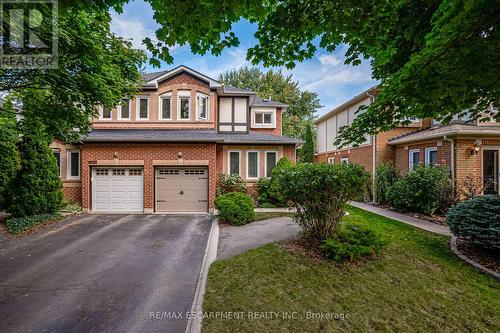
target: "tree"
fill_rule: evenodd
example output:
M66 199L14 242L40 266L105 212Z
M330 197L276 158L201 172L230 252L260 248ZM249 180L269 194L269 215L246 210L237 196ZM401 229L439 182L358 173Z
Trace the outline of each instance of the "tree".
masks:
M62 183L59 177L59 171L56 159L48 145L53 141L51 136L47 134L45 125L36 117L31 115L38 112L39 101L44 100L45 96L38 96L42 94L34 92L31 100L24 101L23 108L24 119L21 125L22 138L19 145L19 149L21 156L21 167L9 195L7 211L16 217L28 216L53 212L59 209L62 203L63 195L61 191Z
M314 133L313 128L311 124L308 124L303 138L305 142L299 150L298 153L299 161L301 162L310 163L314 162L315 145L314 144Z
M255 92L263 98L270 98L289 105L283 116L283 134L292 137L303 137L308 124L312 124L314 117L314 112L321 107L317 94L309 91L301 91L297 82L292 79L291 75L286 76L280 71L275 71L271 70L264 73L259 69L255 67L243 67L243 68L228 71L220 75L219 80L226 84L241 88L249 89Z
M146 59L144 51L133 49L131 43L110 33L110 17L107 6L94 6L90 1L88 6L72 7L63 7L58 16L58 67L54 69L0 69L0 92L16 95L19 99L29 99L33 90L43 91L44 100L40 100L45 107L38 112L37 116L45 125L50 134L65 141L73 141L90 129L90 117L95 115L98 104L108 107L116 106L124 96L133 95L138 89L142 81L139 69ZM51 26L45 24L40 26L41 34L52 34ZM78 128L79 132L73 131Z
M259 25L255 36L259 43L248 50L247 58L254 64L262 63L266 66L294 66L296 62L311 58L317 50L317 45L331 52L342 44L347 44L346 64L358 65L362 58L370 59L374 78L380 80L381 93L372 105L363 109L351 126L342 130L337 144L365 142L364 134L387 130L399 124L405 124L409 116L430 117L447 122L454 116L467 113L474 118L500 120L500 113L491 108L491 104L500 104L500 37L498 26L500 19L500 2L492 0L362 1L341 0L337 1L304 0L264 1L233 1L225 0L192 2L148 0L155 12L155 18L161 27L156 33L158 41L144 40L154 56L172 62L168 48L178 44L189 44L193 53L220 55L224 48L239 45L239 41L232 29L232 24L243 18Z
M17 149L17 145L19 138L17 124L13 106L11 100L7 99L2 105L3 108L8 111L0 113L0 211L5 210L6 206L6 198L19 169L20 165L19 153Z

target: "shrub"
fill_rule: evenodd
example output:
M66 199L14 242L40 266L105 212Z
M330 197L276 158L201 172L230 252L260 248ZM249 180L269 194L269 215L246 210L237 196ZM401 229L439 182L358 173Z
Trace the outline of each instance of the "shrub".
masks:
M323 163L317 164L303 163L281 171L278 178L283 195L298 210L293 219L302 227L303 236L323 240L334 236L341 218L345 213L345 207L348 201L352 200L362 189L369 176L360 165L348 164L327 164Z
M260 178L256 184L257 200L256 200L259 206L259 207L263 207L265 205L270 204L274 206L273 202L275 201L272 195L271 190L271 178Z
M386 195L388 189L398 180L398 176L395 168L393 164L389 163L383 163L378 166L376 170L375 181L375 186L376 198L377 202L382 203L387 203L388 201Z
M447 216L447 222L451 231L455 236L467 238L473 243L479 246L486 248L500 250L500 196L496 195L486 195L482 196L476 196L469 200L460 202L448 211Z
M217 184L216 195L217 197L224 194L228 193L235 192L247 193L247 187L245 182L239 175L235 174L228 175L220 173Z
M6 198L20 167L20 160L17 146L19 139L17 124L13 107L11 101L7 99L0 110L0 211L5 210L6 208Z
M453 203L453 189L450 177L450 173L448 167L418 166L409 172L399 180L394 183L387 191L387 199L391 206L399 210L431 214L437 211L443 212Z
M234 225L243 225L253 221L255 216L253 202L251 198L246 194L238 192L232 192L230 193L224 194L218 197L215 202L215 206L219 212L219 219L223 222L228 223Z
M65 212L73 213L77 213L82 211L81 205L78 203L74 201L64 199L60 211Z
M49 146L51 138L45 134L45 126L39 121L30 117L25 117L22 126L22 141L19 146L19 150L21 154L21 168L18 175L13 183L14 188L11 192L7 209L14 217L18 217L51 213L57 211L61 206L63 195L61 191L62 184L59 175L59 171L57 162Z
M306 126L305 131L302 137L304 142L300 148L297 153L299 161L302 162L310 163L314 162L314 155L315 151L314 144L314 139L315 135L313 125L309 123Z
M371 230L354 225L347 225L342 227L336 236L325 240L321 247L324 252L326 257L337 262L352 261L368 256L373 257L379 254L383 245L383 243L372 230Z
M277 162L276 166L272 169L271 177L267 178L260 178L257 184L257 201L260 207L265 207L263 206L271 207L282 207L286 206L287 202L285 198L283 197L278 176L282 170L290 169L294 165L287 157L283 157Z
M58 213L51 213L47 214L34 215L25 217L11 218L7 219L5 223L9 232L15 234L19 234L28 229L36 225L46 222L58 219L62 216Z

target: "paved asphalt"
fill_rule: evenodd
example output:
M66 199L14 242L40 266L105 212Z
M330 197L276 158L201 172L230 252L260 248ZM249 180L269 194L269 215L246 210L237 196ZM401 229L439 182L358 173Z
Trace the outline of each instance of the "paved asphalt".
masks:
M212 217L206 215L192 216L148 215L81 215L33 236L17 240L0 240L0 332L184 332L187 321L185 314L190 308L210 229ZM168 319L168 312L182 312L182 319Z

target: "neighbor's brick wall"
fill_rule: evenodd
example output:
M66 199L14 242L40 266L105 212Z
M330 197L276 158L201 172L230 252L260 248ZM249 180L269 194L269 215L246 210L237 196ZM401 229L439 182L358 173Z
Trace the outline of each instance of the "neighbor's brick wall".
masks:
M423 165L425 164L425 149L430 148L437 147L437 160L439 165L446 165L451 166L451 143L447 141L438 140L415 144L401 145L396 147L395 158L395 164L396 168L401 174L407 172L409 168L409 151L415 149L419 149L420 153L420 164Z
M81 155L82 165L81 171L82 189L82 207L89 210L91 201L90 194L91 189L90 185L91 169L93 165L88 162L102 160L112 160L116 151L118 160L138 161L144 161L144 209L149 210L154 209L154 173L153 160L178 160L178 153L182 152L184 162L191 160L209 160L209 208L213 208L214 204L217 172L216 171L216 144L87 144L82 147Z
M281 108L277 108L276 113L276 126L274 129L270 128L269 129L265 128L255 128L251 127L250 129L254 132L265 133L273 135L282 135L282 117L283 111ZM250 124L252 124L252 114L250 114Z

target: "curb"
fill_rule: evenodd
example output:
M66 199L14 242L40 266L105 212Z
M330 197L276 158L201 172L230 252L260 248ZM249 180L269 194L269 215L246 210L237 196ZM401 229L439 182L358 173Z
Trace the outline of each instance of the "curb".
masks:
M198 315L202 312L202 307L206 288L206 284L209 268L216 259L217 253L219 234L218 218L214 217L211 228L204 257L200 271L195 291L188 321L185 331L187 333L200 333L202 326L202 316Z
M492 270L491 270L469 258L460 252L457 247L457 237L453 236L451 239L450 244L452 252L457 256L471 265L478 270L483 272L484 273L488 274L499 281L500 281L500 274Z

